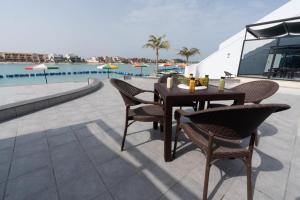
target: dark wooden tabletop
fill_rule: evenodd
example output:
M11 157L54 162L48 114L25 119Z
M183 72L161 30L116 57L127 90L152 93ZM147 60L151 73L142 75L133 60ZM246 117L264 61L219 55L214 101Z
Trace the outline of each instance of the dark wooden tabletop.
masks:
M210 85L209 85L207 89L197 90L194 92L190 92L189 90L178 88L176 84L170 89L167 88L165 83L155 83L154 86L155 91L158 92L163 99L175 100L179 101L188 100L188 101L195 100L233 100L244 101L245 95L245 93L240 92L229 89L224 89L226 90L220 91L219 92L218 87ZM240 105L243 102L239 102Z

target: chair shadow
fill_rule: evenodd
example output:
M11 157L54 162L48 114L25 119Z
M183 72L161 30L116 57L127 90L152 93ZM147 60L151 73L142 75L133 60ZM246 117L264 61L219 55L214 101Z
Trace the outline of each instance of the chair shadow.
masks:
M238 170L232 170L232 168L227 164L225 160L218 160L212 164L219 169L221 177L220 179L208 196L208 199L213 199L218 190L221 186L223 182L229 179L240 176L246 176L246 167L244 163L241 159L232 159L236 163L229 163L231 164L235 164ZM254 150L258 155L261 161L258 167L252 167L252 178L253 194L256 183L257 178L260 172L277 171L283 169L283 164L278 160L259 150L255 148ZM182 134L181 134L179 139L176 153L176 157L179 157L188 152L197 149L201 151L197 146L190 142L188 138ZM274 127L272 134L273 133L275 134L274 130L278 131L275 127L267 123L266 126ZM249 144L249 140L243 140L243 144Z
M77 154L71 149L66 151L67 148L72 148L71 143L75 143L80 146L80 147L90 159L101 159L101 157L105 158L111 156L115 158L118 156L120 158L125 162L140 171L146 169L158 180L165 178L174 182L174 185L168 186L170 190L175 185L179 185L182 189L181 191L189 195L193 199L199 199L190 189L183 185L177 180L173 174L162 168L155 162L141 151L138 148L133 151L127 151L128 155L129 154L141 163L141 166L137 167L132 163L124 158L119 156L120 154L115 152L119 150L113 150L114 146L110 146L106 139L114 140L115 142L119 143L121 136L114 128L101 119L65 126L58 128L50 128L42 131L45 135L46 138L52 137L56 137L60 135L67 134L74 134L76 141L69 141L66 143L61 143L61 141L55 141L58 142L57 146L50 148L58 148L66 150L60 156L66 156L70 154ZM42 133L40 132L33 132L25 135L19 136L22 140L32 145L42 139L40 137L36 137ZM92 129L88 128L90 123L94 123L103 130L107 130L103 132L99 132L100 135L104 134L108 138L96 136ZM158 130L154 131L148 128L142 131L150 131L150 137L148 142L152 140L162 140ZM150 185L160 191L160 188L148 178L147 178ZM81 142L87 138L91 138L89 140L94 142L83 145ZM93 153L96 148L102 148L103 150L95 155ZM184 198L182 194L178 192L174 191L179 198ZM95 169L97 169L96 162L90 160ZM78 174L74 173L69 173L69 176L79 176ZM59 186L55 192L59 193L61 188ZM28 184L23 186L29 189L30 184ZM12 139L2 139L1 141L8 141ZM56 172L56 168L55 170L51 163L52 170ZM7 194L6 188L3 195ZM148 166L156 166L154 170L153 168ZM163 194L161 191L160 195L164 195L166 191ZM129 145L130 145L130 141L126 141ZM67 132L71 130L72 128L73 132ZM75 133L74 129L79 131ZM162 185L164 182L162 179L161 181ZM80 132L84 129L85 129L81 134ZM63 176L58 178L63 179ZM136 131L137 134L140 131ZM9 181L8 177L6 181ZM30 154L29 156L34 154Z
M262 137L272 136L278 133L278 129L273 125L267 122L263 122L259 127L258 129L261 134L259 135Z

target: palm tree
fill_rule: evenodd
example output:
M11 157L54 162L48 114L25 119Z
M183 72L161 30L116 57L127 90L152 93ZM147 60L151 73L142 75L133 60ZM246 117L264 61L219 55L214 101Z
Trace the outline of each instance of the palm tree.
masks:
M191 56L193 56L197 54L200 54L200 50L198 48L194 48L188 49L187 47L183 47L181 48L183 49L179 50L178 55L180 55L186 57L186 64L188 64L189 58Z
M143 47L146 48L153 48L151 49L155 50L156 56L156 73L158 73L158 66L159 54L159 50L162 49L169 49L170 47L169 41L163 39L167 36L165 35L164 35L157 37L153 35L150 35L148 41Z

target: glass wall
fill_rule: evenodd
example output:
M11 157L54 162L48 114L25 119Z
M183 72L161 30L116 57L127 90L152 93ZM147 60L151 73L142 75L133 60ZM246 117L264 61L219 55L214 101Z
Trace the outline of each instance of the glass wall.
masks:
M243 76L255 77L276 79L293 80L300 80L300 36L289 36L285 37L276 39L256 40L246 40L244 46L243 53L241 59L238 75Z

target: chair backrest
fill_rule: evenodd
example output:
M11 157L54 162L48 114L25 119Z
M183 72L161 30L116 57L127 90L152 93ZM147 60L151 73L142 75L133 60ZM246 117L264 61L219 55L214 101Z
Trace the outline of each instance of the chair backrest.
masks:
M117 79L113 78L111 79L110 80L111 84L119 91L123 99L126 106L132 106L140 104L142 102L137 101L137 99L133 97L136 96L138 94L140 94L143 90L140 89L124 81Z
M259 103L263 100L271 96L276 93L279 88L279 86L276 82L272 81L262 80L258 80L260 81L254 81L241 84L231 89L241 92L244 92L245 94L245 103Z
M167 78L170 77L168 75L164 75L162 76L158 79L158 83L166 83L167 82Z
M167 83L167 78L171 76L174 78L173 84L174 83L176 85L180 84L180 80L179 82L178 78L183 77L185 76L177 74L173 74L171 75L165 75L161 76L158 80L158 83Z
M242 105L222 107L209 109L191 114L187 116L194 123L198 126L206 131L210 131L220 138L239 140L247 137L252 134L265 119L269 117L272 113L282 111L290 108L290 106L285 104L254 104L252 105Z

